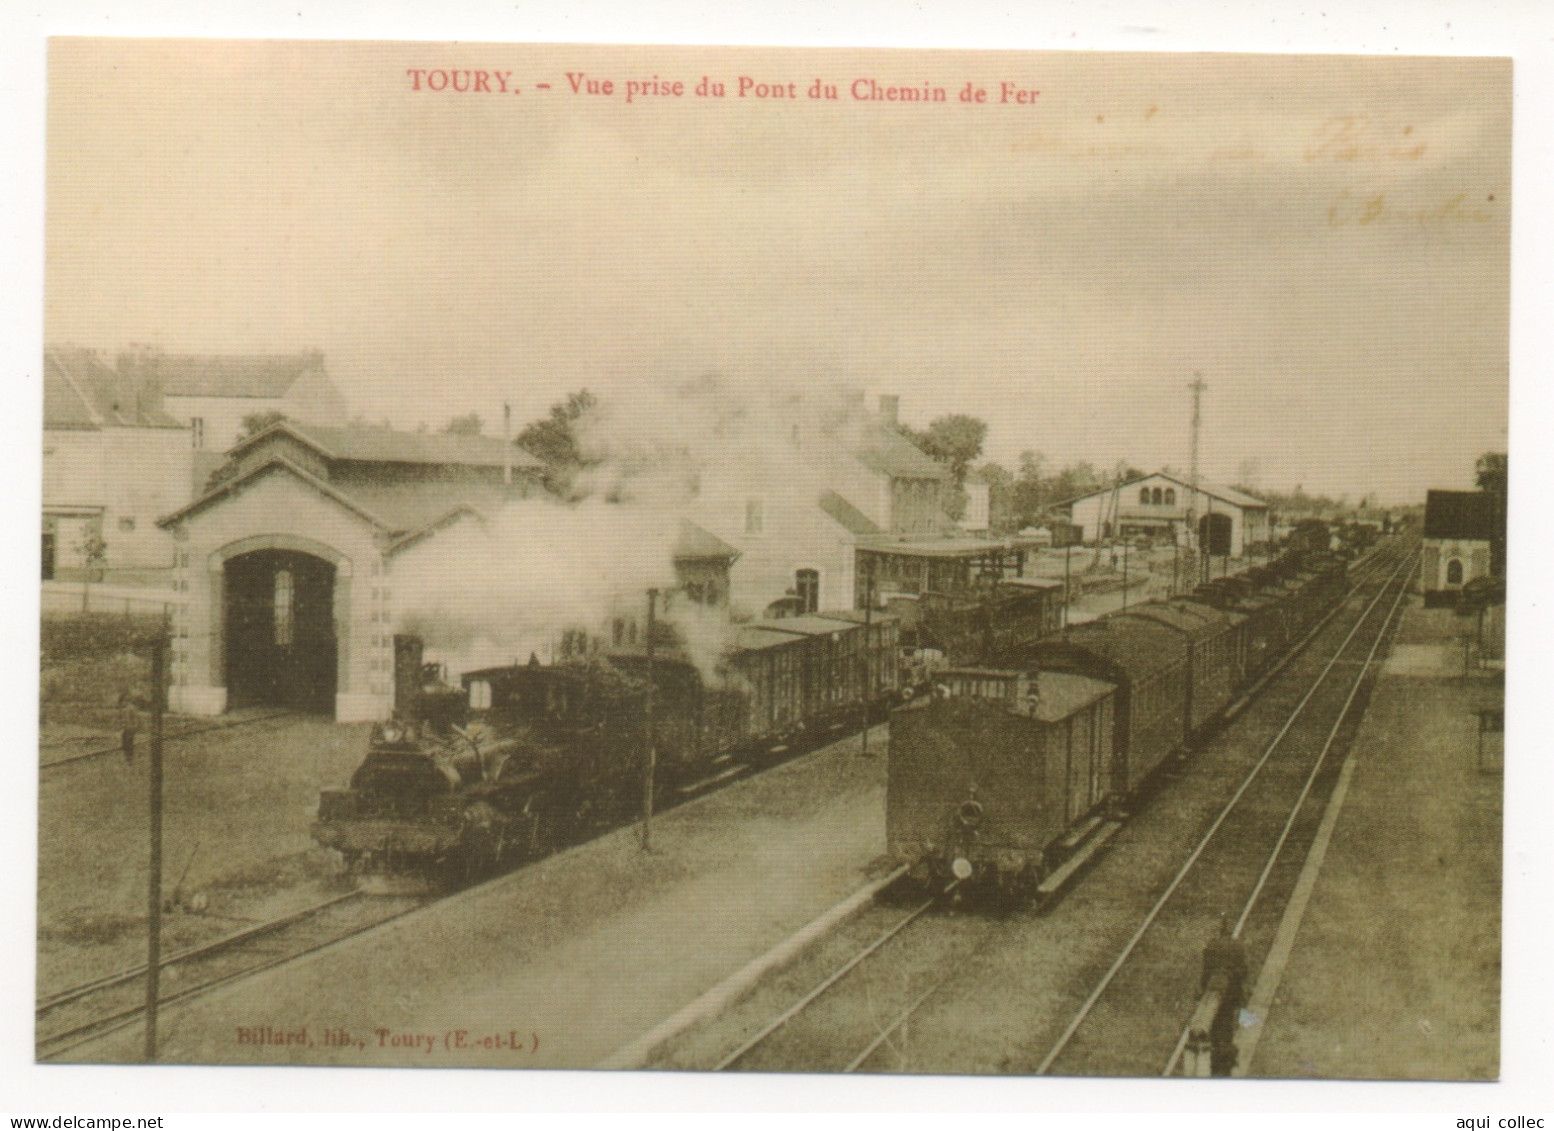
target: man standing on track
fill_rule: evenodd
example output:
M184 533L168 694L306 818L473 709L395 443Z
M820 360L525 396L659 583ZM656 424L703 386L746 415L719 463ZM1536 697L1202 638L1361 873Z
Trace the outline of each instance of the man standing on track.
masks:
M1237 1021L1245 999L1245 982L1248 969L1248 960L1244 943L1235 935L1229 913L1221 913L1218 933L1204 949L1200 994L1209 990L1219 990L1220 1000L1210 1032L1212 1045L1211 1058L1211 1075L1228 1077L1235 1066L1237 1055L1235 1040Z

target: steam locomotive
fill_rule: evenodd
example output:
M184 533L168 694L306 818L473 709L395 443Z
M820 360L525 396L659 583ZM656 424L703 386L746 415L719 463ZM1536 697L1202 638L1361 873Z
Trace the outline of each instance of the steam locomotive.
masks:
M396 639L396 710L391 721L374 727L366 757L347 786L323 791L313 836L359 872L421 872L457 882L582 840L640 816L651 756L655 804L661 808L883 716L900 694L898 623L893 617L841 611L755 622L734 627L732 643L711 672L703 672L677 647L636 648L547 664L529 663L468 672L455 689L424 663L421 642L407 636Z

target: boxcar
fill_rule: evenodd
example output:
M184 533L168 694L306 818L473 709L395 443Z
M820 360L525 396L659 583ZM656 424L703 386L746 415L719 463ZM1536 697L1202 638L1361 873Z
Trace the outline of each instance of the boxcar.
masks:
M1144 617L1110 616L1068 628L1063 635L1011 650L998 666L1079 674L1116 685L1115 756L1112 763L1111 789L1119 798L1132 795L1168 756L1180 748L1188 729L1188 642L1180 632Z
M1185 644L1188 664L1187 699L1183 712L1184 724L1183 741L1188 740L1229 705L1238 684L1238 655L1241 626L1244 620L1241 616L1182 598L1176 598L1135 606L1118 616L1152 620L1180 634Z
M986 589L956 594L924 592L917 601L915 642L919 648L932 648L942 653L950 666L968 664L1049 635L1060 627L1062 607L1062 582L1040 578L1007 578Z
M1067 830L1103 804L1108 795L1116 713L1114 684L1073 673L1003 669L948 669L937 676L934 693L892 713L890 771L887 793L887 843L894 858L913 867L918 878L992 881L1010 890L1031 889L1044 873L1051 848Z
M852 680L850 698L872 704L884 704L897 695L900 689L900 627L898 619L887 614L848 610L833 610L817 613L818 618L858 627L861 651L854 650L857 660L856 675L844 672L843 678Z

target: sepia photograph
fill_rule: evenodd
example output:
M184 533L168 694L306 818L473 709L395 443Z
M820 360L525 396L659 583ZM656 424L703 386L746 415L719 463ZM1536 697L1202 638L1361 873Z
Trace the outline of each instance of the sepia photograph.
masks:
M47 42L38 693L35 1061L74 1064L1483 1082L1501 1078L1513 60L1480 56L58 37Z

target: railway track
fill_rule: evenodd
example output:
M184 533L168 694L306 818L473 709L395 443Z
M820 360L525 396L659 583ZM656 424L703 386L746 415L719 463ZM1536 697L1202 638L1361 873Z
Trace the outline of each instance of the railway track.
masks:
M295 717L295 711L283 710L234 721L230 720L214 723L193 726L164 735L163 743L172 743L216 731L231 731L243 729L261 724ZM115 754L122 754L122 745L114 745L80 753L55 758L40 762L40 771L54 770ZM149 736L141 732L137 740L143 744L149 741Z
M228 984L294 960L410 912L426 902L422 897L383 897L352 891L290 914L164 958L161 963L159 1007L186 1001ZM35 1051L39 1060L56 1059L91 1041L142 1022L145 1014L145 965L137 966L42 997L35 1010Z
M1198 977L1203 946L1214 935L1220 914L1234 914L1235 934L1245 943L1254 964L1265 953L1300 865L1300 849L1311 840L1339 766L1331 751L1359 722L1353 708L1369 685L1375 659L1389 635L1409 580L1414 557L1409 551L1382 584L1238 787L1070 1017L1034 1070L1035 1074L1100 1075L1168 1075L1176 1073L1187 1038L1186 1028L1200 993Z
M1198 960L1222 909L1241 906L1238 928L1258 956L1299 866L1296 849L1310 839L1338 761L1328 755L1353 719L1353 707L1411 576L1412 545L1360 562L1349 592L1280 666L1279 672L1312 644L1343 635L1316 675L1291 694L1288 679L1263 681L1281 721L1243 778L1105 973L1071 1014L1035 1070L1042 1073L1154 1075L1175 1070L1197 992ZM709 1039L684 1041L659 1062L666 1066L773 1071L944 1070L937 1064L913 1061L913 1037L936 1024L926 1007L952 999L959 981L1008 932L1006 923L980 915L960 915L939 896L919 902L907 912L877 905L847 922L817 955L732 1011L723 1052L709 1057ZM1181 975L1168 994L1158 993L1161 970ZM1358 596L1364 605L1352 625L1344 614ZM1159 1032L1138 1033L1134 1014Z

